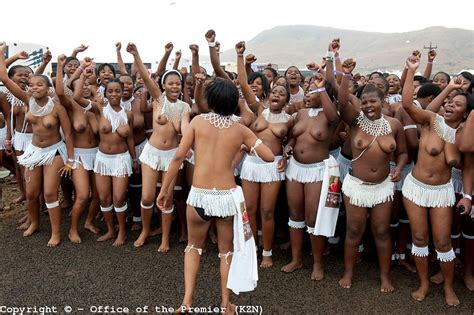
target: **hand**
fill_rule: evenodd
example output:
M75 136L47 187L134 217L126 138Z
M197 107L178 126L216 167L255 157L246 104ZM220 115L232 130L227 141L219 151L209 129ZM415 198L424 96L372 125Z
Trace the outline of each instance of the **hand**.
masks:
M164 48L165 48L165 53L170 54L172 51L174 47L173 43L171 42L170 42L166 44Z
M194 55L198 55L199 50L199 46L195 44L191 44L189 47L189 50L190 48L192 54Z
M67 58L64 54L60 54L62 55L59 55L57 59L58 63L59 66L64 67L65 62Z
M308 63L306 66L308 70L315 71L317 72L320 71L320 66L315 63L316 62L310 62L312 63Z
M9 144L5 144L5 152L8 156L12 156L14 152L12 146L12 145L10 142Z
M342 65L343 72L346 74L351 74L354 69L356 65L356 62L352 59L350 58L345 60Z
M418 67L420 66L420 61L419 57L413 54L413 55L409 57L406 61L406 65L408 69L413 71L414 73Z
M289 145L285 146L284 151L284 157L288 157L288 158L293 155L293 147L291 146L287 146Z
M433 49L431 49L428 53L428 60L429 62L433 62L433 61L436 57L437 56L437 52Z
M356 73L353 78L354 81L357 82L361 79L361 77L360 73Z
M137 56L138 55L138 51L136 45L132 43L128 43L126 50L128 52L134 56Z
M285 158L283 158L279 160L277 166L277 171L281 173L285 171L287 166L287 159Z
M340 39L338 38L334 38L330 44L329 43L328 51L334 52L335 54L338 53L338 52L340 48Z
M192 158L194 153L193 152L192 150L189 150L186 155L186 159L191 159Z
M61 177L70 177L72 170L72 164L67 163L57 172L59 173Z
M156 204L158 208L162 211L168 210L171 208L172 204L172 200L170 197L170 196L162 186L162 188L156 200Z
M340 131L342 132L339 132L339 138L344 141L348 138L349 135L348 132L344 131Z
M92 67L88 67L84 70L83 74L85 78L88 78L94 74L94 69Z
M20 60L24 60L28 59L29 55L26 51L22 51L14 55Z
M177 50L175 53L175 59L180 59L182 55L181 50Z
M133 173L138 174L139 174L141 169L140 170L140 166L137 159L133 159Z
M401 169L399 167L396 167L390 172L389 176L391 177L391 181L393 182L397 182L400 181L401 177Z
M183 78L187 75L188 71L186 67L184 67L184 66L180 68L180 72L183 77ZM186 85L186 80L184 80L184 84Z
M43 54L43 62L45 63L49 63L52 59L52 55L50 51L49 50L45 50L47 51Z
M235 46L235 49L238 55L239 54L243 54L245 51L245 42L243 41L238 42Z
M216 34L214 30L211 29L206 32L205 37L208 43L215 42L216 36Z
M421 52L417 50L415 50L412 52L412 56L414 56L420 58L421 58Z
M320 62L320 67L321 69L325 69L326 65L327 65L327 61L326 57L323 57L321 63Z
M5 42L0 42L0 51L3 55L4 53L4 52L6 48L7 47Z
M220 42L216 41L215 45L215 49L217 52L218 54L220 52L220 48L221 46Z
M199 73L195 75L195 84L198 85L203 85L205 81L206 77L204 74L200 73Z
M325 77L320 73L316 73L314 76L314 84L318 87L316 88L320 88L324 87L325 83Z
M248 54L245 58L246 64L251 64L257 61L257 57L256 59L255 55L251 54Z
M465 81L467 84L467 81L463 80L463 77L459 75L460 76L455 76L450 82L448 86L452 88L454 90L463 88Z
M461 213L459 214L464 215L465 215L469 214L471 210L472 204L470 200L466 198L462 198L457 204L456 206L458 209L461 205L462 206L464 207L464 211Z
M122 47L121 42L117 42L115 45L117 53L118 52L120 52Z
M84 69L90 67L92 62L92 58L87 57L85 58L80 62L80 66Z
M87 46L83 44L81 44L81 45L74 49L74 51L78 53L81 52L82 52L88 49L88 46Z

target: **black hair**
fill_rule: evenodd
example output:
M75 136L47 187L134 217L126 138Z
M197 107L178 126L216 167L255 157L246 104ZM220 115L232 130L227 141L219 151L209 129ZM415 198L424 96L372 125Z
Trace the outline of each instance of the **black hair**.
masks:
M11 79L16 73L18 69L25 68L24 66L20 65L15 65L11 67L10 67L8 71L8 77Z
M382 76L379 77L379 78L382 82L384 86L384 90L382 92L385 94L387 94L389 90L390 85L386 77Z
M98 78L100 73L105 67L109 67L111 70L113 74L114 79L116 75L116 73L114 68L111 64L107 63L103 63L98 66L96 74Z
M466 71L464 71L459 74L471 83L470 84L468 87L467 92L472 93L473 87L474 87L473 76L470 72Z
M449 83L451 79L449 74L445 72L441 71L437 72L433 77L433 79L439 74L441 74L445 76L447 84L448 83Z
M273 68L271 67L267 67L262 70L270 70L268 71L272 72L274 78L276 78L278 76L278 72Z
M254 82L257 78L260 78L262 83L262 89L263 91L262 98L265 99L269 93L269 90L270 88L268 80L265 75L264 75L260 72L254 72L250 74L248 78L248 83L250 84Z
M64 65L65 65L72 61L77 61L79 64L79 61L76 57L72 56L68 56L70 57L67 57L64 63Z
M117 83L121 86L122 92L124 87L123 81L122 83L119 79L115 78L112 78L114 79L109 80L106 87L105 86L104 95L106 95L108 87L109 84L113 83Z
M288 103L290 101L291 93L289 89L289 88L288 84L284 84L286 85L274 85L271 89L271 93L275 88L279 87L283 87L286 91L287 93L286 102Z
M420 82L420 84L426 83L427 82L426 78L420 75L415 75L414 77L414 81L416 81Z
M368 83L363 88L361 94L361 96L365 94L372 93L374 92L378 94L376 95L382 100L384 100L384 92L381 90L376 86L374 84Z
M224 71L230 79L231 80L235 80L237 77L231 72L224 70Z
M441 88L437 85L433 83L426 83L421 85L417 93L417 97L420 98L426 98L430 96L433 96L433 99L441 93Z
M157 82L160 89L163 93L165 91L163 86L161 82L165 82L167 77L171 75L173 75L178 76L180 80L181 86L182 87L184 86L183 79L182 75L180 74L178 70L166 70L161 73L160 74L157 79L158 82Z
M375 73L376 74L380 77L383 77L383 73L378 71L376 71L372 72L369 76L369 81Z
M287 74L287 73L290 68L295 68L298 72L301 78L303 78L303 76L299 69L297 68L299 67L294 66L290 66L285 70L284 75L285 78Z
M239 97L239 93L236 87L232 81L226 80L221 78L217 78L207 86L205 90L205 94L208 105L215 113L226 116L232 115L236 110L238 106Z
M38 74L33 76L34 77L38 77L42 79L46 84L48 87L52 87L52 84L49 78L45 75L41 74Z
M122 77L129 77L132 81L133 84L135 84L135 78L131 75L127 73L123 73L125 74L120 74L118 78L119 79Z
M469 114L473 109L474 111L474 98L471 93L466 92L462 91L464 92L457 92L453 97L460 95L464 96L466 99L466 112L469 116Z

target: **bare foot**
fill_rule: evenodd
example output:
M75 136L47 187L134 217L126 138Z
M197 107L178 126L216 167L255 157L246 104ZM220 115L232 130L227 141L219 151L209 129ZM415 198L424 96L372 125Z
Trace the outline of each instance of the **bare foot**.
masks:
M77 230L73 230L71 228L68 234L68 237L71 242L76 244L80 244L81 243L81 239Z
M290 242L285 242L287 243L284 243L280 245L280 249L285 250L286 250L290 249L291 245Z
M142 247L144 244L148 236L147 233L142 230L142 231L137 239L134 243L134 247L137 248Z
M112 245L116 247L118 247L124 245L126 240L126 233L124 232L119 232L117 237L116 239Z
M441 271L441 269L439 272L434 275L430 277L430 281L433 283L438 285L443 283L444 281L443 275Z
M410 264L408 261L404 260L399 260L399 266L403 267L403 268L412 273L416 273L416 267Z
M38 225L30 224L28 228L23 232L23 236L25 237L30 236L36 232L39 231L39 227Z
M169 251L170 249L169 243L166 243L162 242L158 250L158 252L165 253Z
M224 310L224 314L227 314L232 315L236 313L236 305L233 304L229 302L227 305L228 306L221 306L221 309Z
M457 306L461 303L460 302L452 287L448 287L446 286L444 287L445 299L448 306L453 307Z
M324 269L323 265L319 265L315 263L313 265L313 270L311 274L311 280L319 281L323 279L324 277Z
M18 222L18 224L22 224L27 221L28 218L28 214L25 214Z
M18 203L22 202L26 200L26 197L24 196L20 196L12 201L14 202L12 203Z
M131 231L138 231L142 230L142 227L140 223L138 222L134 222L131 228Z
M101 230L92 224L94 223L85 223L84 225L84 229L85 229L89 231L94 234L98 234L100 231Z
M393 286L389 277L382 277L381 275L381 284L380 291L383 293L390 293L394 291L395 290Z
M31 223L29 219L27 217L27 220L22 223L22 224L17 227L18 230L24 230L28 229Z
M152 231L151 230L150 237L154 237L155 236L160 235L162 234L162 230L161 227L156 229Z
M415 300L419 302L423 301L425 299L427 295L429 290L429 285L423 286L420 285L420 286L417 290L412 292L411 295L411 297Z
M339 281L339 286L342 288L347 289L351 288L352 284L352 273L348 272L344 272L343 276Z
M470 291L474 291L474 278L472 274L472 272L465 272L464 277L464 281L466 286Z
M110 232L108 232L105 234L101 236L96 240L99 242L101 242L106 241L110 239L115 238L116 235L114 231Z
M273 261L271 256L263 256L262 259L262 263L261 261L260 267L265 269L267 268L271 268L273 265Z
M291 261L290 263L286 265L281 268L281 271L287 273L291 273L297 270L302 268L303 266L301 261Z
M60 244L61 238L60 234L52 234L50 239L47 244L47 247L54 247Z
M179 306L180 307L175 308L175 312L176 314L185 313L189 313L189 312L191 308L191 307L192 306L183 304Z

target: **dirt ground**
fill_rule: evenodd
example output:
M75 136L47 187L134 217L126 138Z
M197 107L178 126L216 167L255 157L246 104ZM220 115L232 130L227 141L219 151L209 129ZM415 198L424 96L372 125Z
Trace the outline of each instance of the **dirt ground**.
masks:
M13 204L0 213L0 313L3 307L31 307L54 306L59 313L86 314L99 311L106 314L105 310L97 308L108 306L110 312L112 308L127 307L130 313L138 313L147 309L148 313L167 312L179 306L183 293L183 251L186 244L179 243L177 229L173 233L170 253L165 254L157 253L160 237L153 238L140 250L133 249L133 241L139 233L129 231L127 243L123 247L114 248L111 241L97 244L95 235L82 231L83 241L81 245L71 244L67 239L67 230L69 225L68 210L63 213L63 243L55 248L46 248L50 230L47 214L41 216L42 230L31 237L23 238L21 232L15 229L18 220L25 212L26 204ZM259 282L255 291L232 297L232 301L241 306L259 306L255 309L241 308L239 314L249 311L257 311L266 314L321 313L326 314L357 313L388 314L438 314L443 313L474 314L474 294L465 288L460 277L460 269L456 270L455 288L462 305L455 308L445 307L442 286L433 285L427 299L421 303L413 301L409 293L416 288L418 281L417 276L395 266L392 272L393 281L396 291L390 294L379 293L378 269L376 259L371 256L366 257L357 265L352 290L341 289L337 284L343 270L342 253L327 255L324 281L316 282L310 280L312 261L310 255L305 255L304 268L291 274L284 274L279 269L290 260L291 252L282 250L276 245L274 251L274 267L268 270L259 270ZM208 252L203 255L196 288L194 306L209 311L209 307L219 305L219 280L217 250L215 245L210 244ZM18 194L18 189L7 180L4 184L4 202L7 207ZM103 223L95 222L103 229ZM432 273L437 268L434 262Z

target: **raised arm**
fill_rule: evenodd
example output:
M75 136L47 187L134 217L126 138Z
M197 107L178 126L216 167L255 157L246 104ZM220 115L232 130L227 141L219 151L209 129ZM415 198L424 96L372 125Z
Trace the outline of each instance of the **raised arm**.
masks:
M158 67L155 73L157 75L159 75L166 70L166 66L171 53L174 47L172 42L170 42L165 45L165 52L159 63ZM137 65L136 65L137 67L139 66Z
M2 81L7 89L16 97L22 101L26 104L28 104L28 94L24 91L13 81L8 77L7 73L7 69L5 64L4 53L6 46L5 42L1 42L3 43L0 43L0 81Z
M127 52L128 52L133 55L136 66L138 71L142 77L147 88L149 92L153 99L158 99L161 95L162 93L156 82L151 78L148 72L148 71L143 63L139 54L137 48L134 43L129 43L127 46Z
M444 101L449 95L452 91L462 88L463 82L462 78L458 76L452 79L446 88L442 90L440 94L434 99L430 102L430 103L426 108L426 110L433 111L431 112L438 113L439 112L444 103Z
M208 43L209 47L210 56L210 60L216 76L219 77L230 80L230 79L226 72L221 68L219 56L216 47L216 35L214 30L210 30L206 32L205 37Z
M204 74L199 73L195 75L195 89L194 94L195 98L195 102L197 106L200 113L206 113L210 111L209 107L206 100L204 96L204 87L203 85L205 81L206 77Z
M69 97L65 95L65 92L63 80L63 69L65 61L67 57L63 54L63 55L58 56L57 63L56 87L55 90L61 104L67 109L71 109L71 102Z
M52 55L50 51L48 49L43 55L42 63L40 65L35 71L35 75L38 75L43 74L47 66L52 59Z
M324 86L326 81L324 77L321 73L317 73L314 77L314 84L316 85L318 93L320 94L323 111L328 121L331 125L339 123L340 119L339 115L338 115L336 107L331 100L328 95Z
M73 51L71 55L73 57L77 57L78 53L83 52L88 49L88 46L83 44L79 45L81 46L76 47Z
M121 47L121 42L117 42L115 45L116 48L117 60L118 65L120 73L123 74L128 74L128 72L122 58L121 51L122 45Z
M433 49L431 49L428 53L428 61L423 75L426 80L429 80L431 76L433 65L435 59L437 55L436 51Z
M414 55L413 55L408 58L406 62L407 70L407 74L405 83L402 90L402 105L405 110L410 117L417 123L427 125L425 124L430 124L431 118L434 114L434 113L420 108L413 104L413 92L414 90L413 85L413 81L416 70L419 65L419 57Z
M5 60L6 68L8 68L15 62L19 60L25 60L29 58L29 56L27 52L25 51L21 51Z
M354 106L350 104L351 98L349 91L349 82L352 78L352 72L356 66L356 62L351 59L346 59L342 65L343 72L343 76L339 90L338 96L340 113L342 120L351 126L355 123L358 116L359 112Z
M175 58L172 69L177 70L180 62L180 60L182 56L181 50L179 50L175 52Z
M251 66L253 63L257 61L257 60L256 56L252 54L248 54L245 58L245 67L247 75L249 75L254 72Z
M241 41L235 45L235 49L237 53L237 61L238 81L245 99L250 108L255 112L257 112L260 105L260 101L256 97L254 93L248 83L247 73L245 68L244 59L243 55L245 51L245 42Z
M201 72L199 64L199 46L195 44L191 44L189 47L190 51L191 49L192 58L191 71L193 75L195 75Z

